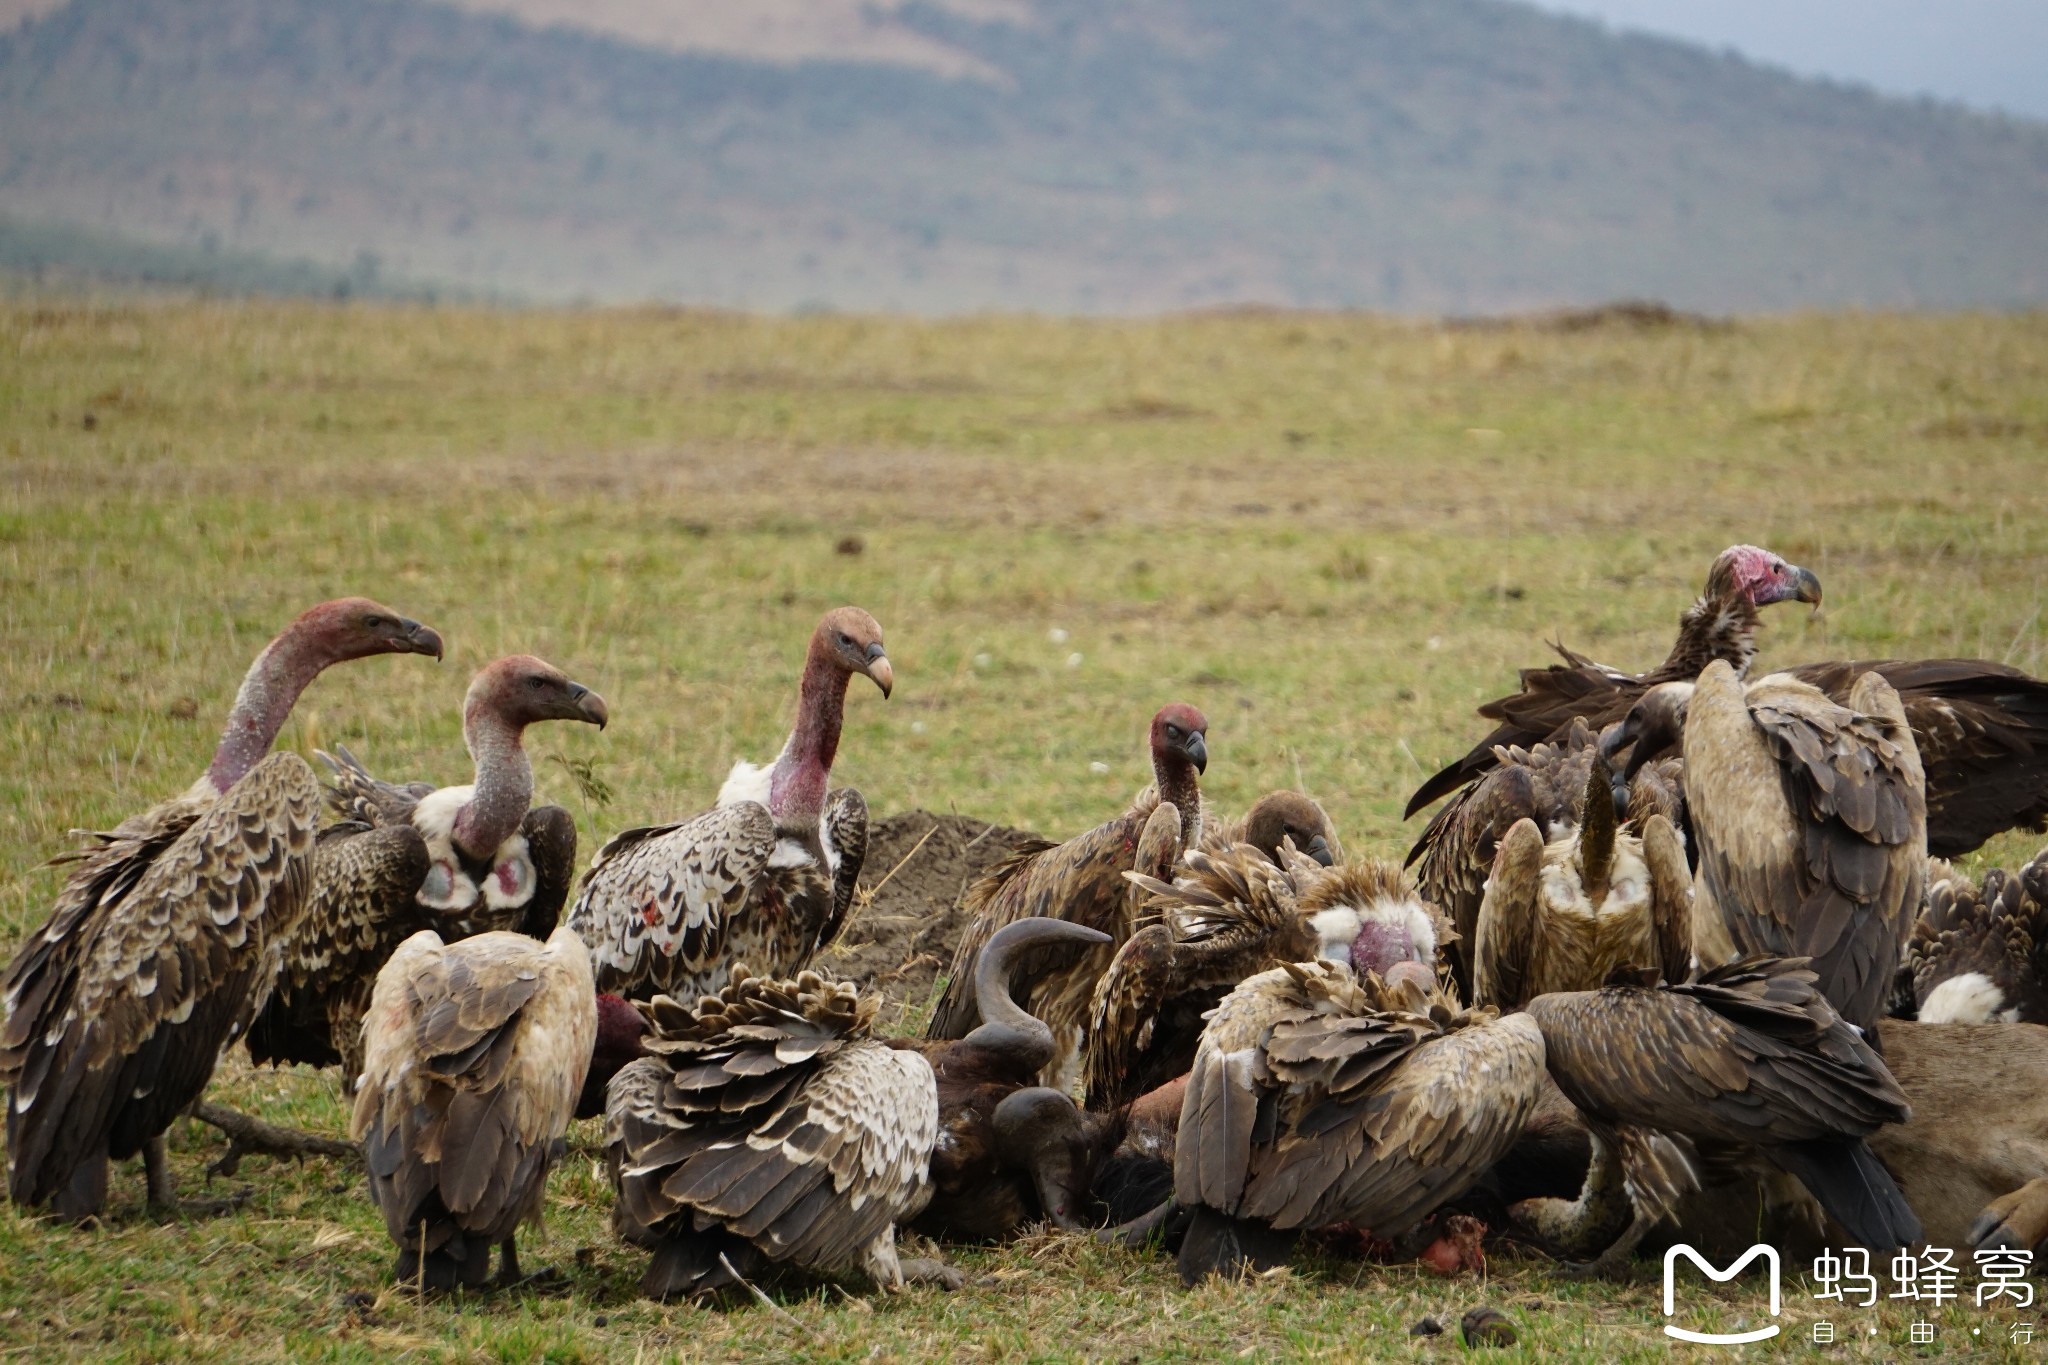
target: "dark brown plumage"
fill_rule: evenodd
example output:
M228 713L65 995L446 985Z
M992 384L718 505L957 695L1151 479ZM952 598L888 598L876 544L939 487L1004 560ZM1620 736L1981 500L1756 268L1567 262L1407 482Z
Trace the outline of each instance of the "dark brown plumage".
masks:
M1726 664L1705 668L1686 702L1683 734L1686 790L1698 855L1693 941L1701 963L1712 964L1738 954L1810 958L1825 996L1851 1024L1869 1030L1881 1015L1922 895L1927 864L1924 783L1911 732L1905 725L1897 694L1874 672L1853 684L1846 707L1782 673L1744 685ZM1649 693L1618 737L1668 698L1685 695L1682 683Z
M867 806L858 791L827 789L839 745L847 685L855 674L870 677L887 698L893 686L893 667L884 653L880 625L860 608L842 607L827 613L813 633L799 688L796 722L780 754L770 767L736 763L712 809L680 823L626 830L598 849L569 916L591 951L599 989L641 1000L661 993L686 1002L720 988L735 963L771 977L792 975L836 935L849 907L867 845Z
M1761 606L1788 600L1820 603L1822 588L1813 574L1755 546L1738 545L1725 550L1712 564L1702 595L1680 616L1678 636L1664 662L1637 676L1601 665L1560 645L1554 646L1565 662L1544 668L1521 670L1521 692L1482 705L1479 715L1499 722L1495 730L1462 758L1432 776L1410 797L1404 819L1492 770L1499 761L1495 751L1563 740L1575 719L1586 719L1596 732L1621 719L1643 689L1670 681L1692 681L1710 661L1724 660L1743 676L1755 654L1754 636Z
M1601 1269L1619 1263L1655 1222L1670 1215L1696 1176L1692 1164L1653 1139L1661 1136L1755 1152L1801 1180L1856 1244L1886 1249L1918 1240L1920 1229L1897 1187L1863 1142L1883 1124L1904 1122L1911 1114L1904 1095L1869 1044L1831 1007L1803 962L1751 957L1714 969L1683 985L1651 986L1651 972L1629 985L1622 976L1602 990L1545 994L1529 1002L1527 1014L1541 1029L1549 1073L1593 1128L1596 1169L1614 1152L1636 1217L1628 1231L1599 1257Z
M1418 963L1391 985L1332 962L1281 967L1244 981L1219 1007L1205 1032L1185 1093L1175 1148L1175 1199L1193 1215L1180 1252L1180 1275L1190 1285L1209 1273L1237 1275L1283 1263L1296 1231L1347 1222L1383 1237L1398 1235L1470 1188L1513 1146L1537 1102L1544 1063L1543 1039L1528 1016L1458 1011L1442 993L1417 985Z
M0 1079L6 1083L9 1196L22 1207L48 1206L75 1220L99 1214L106 1200L107 1160L145 1153L152 1205L175 1202L161 1139L172 1119L202 1094L222 1048L242 1035L270 989L278 948L304 913L320 797L319 784L302 758L267 752L303 688L331 664L382 653L442 653L437 633L359 597L331 602L308 611L269 644L248 671L209 771L184 794L122 824L80 852L48 920L28 937L0 983L7 1021L0 1031Z
M893 1289L906 1281L895 1247L895 1224L919 1212L931 1195L928 1166L939 1131L939 1109L931 1064L916 1050L893 1047L871 1035L877 999L808 971L785 983L754 977L737 965L724 986L687 1007L663 996L641 1006L652 1027L645 1057L624 1068L609 1087L605 1148L617 1198L613 1225L626 1240L653 1253L641 1290L656 1299L713 1294L765 1263L831 1271L859 1263L877 1283Z
M561 928L545 944L517 932L488 932L448 945L429 929L405 939L383 966L362 1028L365 1065L353 1112L350 1135L362 1144L371 1194L399 1251L395 1273L399 1283L442 1289L486 1283L492 1246L502 1248L501 1285L520 1279L513 1235L520 1223L538 1218L542 1196L591 1061L599 1021L586 948L572 932Z
M554 719L606 725L609 711L602 698L539 659L522 655L497 660L476 675L464 703L464 736L476 770L473 784L437 789L426 783L392 784L374 779L346 749L324 758L337 780L328 795L341 820L322 832L314 850L314 886L306 915L285 944L277 990L248 1033L249 1054L258 1062L341 1063L351 1081L361 1068L361 1020L380 968L399 944L421 929L432 929L447 943L490 930L515 930L539 941L553 932L574 877L577 840L574 820L561 806L530 807L534 776L521 740L526 726Z
M1044 916L1086 925L1111 936L1107 945L1082 951L1045 952L1025 968L1029 980L1024 1008L1053 1028L1057 1052L1043 1075L1044 1084L1065 1092L1075 1084L1096 983L1138 923L1143 893L1121 875L1133 870L1164 879L1186 851L1201 839L1200 773L1206 766L1205 720L1195 708L1177 702L1155 715L1148 738L1156 782L1119 817L1061 844L1038 843L1024 847L967 891L962 905L974 918L955 951L947 987L928 1025L928 1038L962 1038L981 1021L967 989L981 948L999 928L1023 917Z
M1240 844L1249 844L1279 864L1283 847L1290 840L1296 850L1326 867L1343 860L1342 846L1333 822L1317 801L1303 793L1278 789L1259 798L1240 820L1228 822L1206 817L1199 847L1210 853L1224 853Z
M1567 838L1581 825L1589 785L1598 770L1605 771L1594 732L1583 719L1574 718L1565 734L1555 742L1500 751L1499 766L1459 792L1437 812L1408 854L1424 898L1447 913L1456 932L1454 967L1462 991L1470 998L1480 910L1502 841L1519 821L1532 821L1543 841ZM1628 818L1640 834L1654 814L1682 835L1688 828L1684 804L1682 762L1664 757L1641 768L1627 787Z
M1926 899L1908 943L1906 970L1912 1015L1927 1023L2048 1022L2048 851L2042 852L2016 874L1994 867L1976 883L1942 863L1931 863Z

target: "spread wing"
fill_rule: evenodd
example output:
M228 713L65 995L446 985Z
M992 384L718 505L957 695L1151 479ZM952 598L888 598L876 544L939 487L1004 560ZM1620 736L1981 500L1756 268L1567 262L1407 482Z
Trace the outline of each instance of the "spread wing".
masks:
M1864 672L1878 672L1897 690L1926 774L1928 846L1932 855L1951 859L1970 852L1998 833L2016 828L2039 832L2048 828L2048 683L2002 664L1976 658L1839 662L1807 665L1789 672L1841 701Z
M609 1088L605 1146L618 1199L614 1221L626 1239L657 1251L643 1288L656 1296L705 1292L732 1281L719 1260L720 1234L742 1240L770 1260L823 1269L844 1266L929 1196L928 1164L938 1131L937 1083L924 1056L865 1037L865 1015L853 990L804 973L791 983L740 976L691 1014L666 1001L655 1001L650 1055L623 1068Z
M615 837L596 853L568 921L590 949L598 990L643 998L658 993L695 995L723 980L725 945L735 917L745 906L766 871L776 843L775 823L765 808L751 801L711 810L680 824L629 830Z
M320 800L319 782L297 755L273 754L202 811L143 867L124 857L117 866L86 859L49 924L31 937L4 979L9 1016L0 1037L0 1074L14 1091L8 1114L10 1190L17 1203L37 1205L53 1195L78 1162L103 1149L124 1157L164 1128L203 1090L221 1049L244 1031L271 988L277 944L303 912Z
M1645 686L1642 681L1562 650L1566 663L1520 670L1521 691L1481 705L1479 714L1500 724L1464 756L1430 777L1411 796L1402 818L1411 818L1426 806L1494 770L1500 761L1496 750L1530 747L1566 737L1576 720L1587 721L1595 732L1624 718Z
M1910 1116L1905 1097L1870 1047L1830 1008L1811 971L1798 961L1753 957L1708 972L1690 984L1664 988L1623 987L1540 996L1527 1007L1545 1037L1551 1074L1572 1103L1603 1122L1638 1125L1691 1138L1766 1147L1830 1137L1861 1137Z

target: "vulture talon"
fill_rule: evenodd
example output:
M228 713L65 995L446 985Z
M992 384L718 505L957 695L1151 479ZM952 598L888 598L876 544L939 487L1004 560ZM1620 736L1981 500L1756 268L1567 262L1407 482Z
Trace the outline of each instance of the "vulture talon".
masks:
M1095 1235L1099 1242L1133 1251L1154 1247L1163 1247L1185 1232L1192 1215L1169 1197L1152 1210L1120 1225L1098 1231Z
M928 1286L946 1292L958 1291L967 1284L966 1276L959 1269L935 1258L903 1258L899 1262L904 1284Z
M228 1139L227 1149L205 1169L208 1177L232 1178L238 1171L241 1159L249 1154L302 1161L309 1156L360 1162L360 1149L353 1143L275 1125L221 1105L203 1101L188 1110L191 1117L224 1133Z

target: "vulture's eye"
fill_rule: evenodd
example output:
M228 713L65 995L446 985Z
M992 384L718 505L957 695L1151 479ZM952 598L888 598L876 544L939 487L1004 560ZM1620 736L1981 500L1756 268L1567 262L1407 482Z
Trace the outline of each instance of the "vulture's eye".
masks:
M385 618L375 615L371 615L364 619L364 626L369 629L378 629L382 627L386 624Z
M839 643L842 648L850 649L854 648L855 643L851 637L844 633L839 634Z
M526 680L526 684L529 689L537 691L542 689L546 684L546 680L538 676L529 676Z
M1166 727L1166 733L1169 738L1174 739L1178 739L1181 734L1180 727L1169 723Z

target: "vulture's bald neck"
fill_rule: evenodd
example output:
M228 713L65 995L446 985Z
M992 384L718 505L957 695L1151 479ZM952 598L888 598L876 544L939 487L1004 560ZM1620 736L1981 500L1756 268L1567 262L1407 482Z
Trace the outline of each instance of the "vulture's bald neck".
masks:
M266 757L302 692L336 658L321 632L302 619L274 638L256 658L244 678L206 776L216 791L224 793Z
M795 724L771 771L768 810L782 829L814 829L822 816L832 768L841 736L845 701L851 675L821 636L814 636L801 678Z
M534 785L531 762L523 746L523 726L507 718L491 696L465 708L464 738L475 765L475 784L472 798L457 813L452 833L455 844L471 858L488 858L521 827L530 806Z

